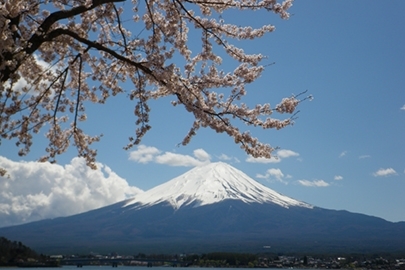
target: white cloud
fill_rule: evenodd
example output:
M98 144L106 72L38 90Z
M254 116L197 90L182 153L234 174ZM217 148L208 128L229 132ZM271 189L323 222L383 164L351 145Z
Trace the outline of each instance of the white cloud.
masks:
M360 158L358 159L362 159L371 158L371 156L369 155L362 155L358 157Z
M269 175L274 177L279 180L281 180L284 176L284 175L280 169L276 169L272 168L273 169L270 169L267 171Z
M334 180L339 180L337 181L342 180L343 180L343 177L339 175L336 175L334 178Z
M132 160L136 162L145 164L150 162L154 160L155 156L161 153L161 151L154 147L151 147L143 145L139 145L137 148L137 150L132 151L129 155L129 159Z
M251 156L249 156L246 158L246 162L255 163L260 163L264 164L273 163L278 163L282 160L279 158L274 157L274 156L269 159L260 157L261 158L255 158Z
M158 148L141 145L136 150L132 151L129 155L129 159L139 163L147 163L151 162L173 166L180 166L189 167L202 165L210 162L211 157L205 150L201 149L197 149L192 152L194 156L180 154L169 152L162 153Z
M329 186L329 183L328 183L323 180L312 180L314 181L306 180L298 180L299 184L304 185L302 186L313 187L325 187Z
M240 163L240 160L235 157L232 157L225 154L221 154L221 155L216 157L220 160L229 162Z
M405 110L405 104L399 109L401 110Z
M386 176L395 175L398 173L392 168L382 169L382 168L380 169L376 172L375 172L372 174L376 177Z
M72 159L71 163L64 166L48 163L26 162L16 162L0 156L0 166L8 171L6 177L0 177L0 227L18 224L43 219L76 214L115 203L134 196L143 191L138 188L130 186L126 180L120 177L107 166L101 164L97 164L98 170L93 170L86 166L84 158L76 158Z
M187 155L173 153L169 152L165 152L164 154L157 156L156 155L155 161L156 163L169 165L170 166L180 166L189 167L202 165L208 163L209 163L209 159L207 160L200 160L191 156Z
M290 157L299 156L299 154L291 150L286 150L282 149L282 150L277 151L277 156L280 158L286 158Z
M246 160L246 162L255 163L261 163L265 164L272 163L279 163L282 159L297 156L300 154L295 152L291 150L282 149L284 150L278 150L276 154L269 159L263 158L255 158L251 156L249 156Z
M228 161L232 160L232 157L230 157L224 154L220 154L222 155L218 156L218 159L226 161Z
M202 149L197 149L193 151L194 156L199 160L202 161L209 161L211 158L209 154L205 151Z
M339 156L339 158L341 158L345 156L347 156L345 155L349 152L347 151L343 151Z
M284 179L284 178L288 178L292 177L290 176L289 175L285 177L285 176L280 169L271 168L266 171L266 174L262 175L263 174L257 174L256 176L257 178L268 179L274 179L280 182L287 184L287 183Z

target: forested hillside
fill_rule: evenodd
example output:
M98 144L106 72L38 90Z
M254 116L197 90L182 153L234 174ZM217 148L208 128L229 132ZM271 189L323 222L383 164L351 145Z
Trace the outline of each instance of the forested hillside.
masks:
M0 266L11 265L16 265L24 263L33 262L31 263L37 262L42 260L43 258L34 251L20 242L15 241L11 241L3 237L0 237Z

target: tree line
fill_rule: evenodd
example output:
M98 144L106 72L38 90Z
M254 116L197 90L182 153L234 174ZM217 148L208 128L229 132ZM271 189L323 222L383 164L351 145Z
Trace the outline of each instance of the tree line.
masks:
M18 241L11 241L3 237L0 237L0 266L9 266L16 265L20 262L25 262L29 259L37 260L41 258L41 256L31 249Z

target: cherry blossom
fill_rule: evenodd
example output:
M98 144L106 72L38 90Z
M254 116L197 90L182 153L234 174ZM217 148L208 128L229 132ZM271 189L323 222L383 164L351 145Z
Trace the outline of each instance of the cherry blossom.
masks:
M221 14L229 10L249 11L264 10L288 19L293 0L286 0L280 3L275 0L169 0L107 0L0 0L0 138L15 140L18 146L20 155L25 155L30 151L35 133L44 132L49 142L41 161L53 161L70 147L77 147L78 156L85 158L89 166L95 166L96 151L91 145L100 140L100 136L90 136L82 128L80 123L87 120L85 110L88 103L104 103L109 99L124 92L122 88L123 82L129 81L134 85L129 97L134 103L137 130L124 149L140 144L142 138L151 128L149 121L149 100L171 96L173 106L182 106L196 118L181 144L186 145L201 127L208 127L220 133L226 133L251 156L270 158L274 148L259 141L248 132L240 130L234 122L238 121L250 126L261 127L265 129L280 129L293 124L296 109L301 100L298 94L283 99L275 108L267 104L260 104L252 108L241 102L247 92L246 87L262 75L264 67L261 63L265 57L261 54L249 54L237 45L237 41L255 39L275 30L274 25L264 24L259 27L241 26L226 22ZM235 63L234 70L223 70L224 55ZM189 34L200 35L200 48L190 44ZM272 118L273 112L293 115L284 119Z

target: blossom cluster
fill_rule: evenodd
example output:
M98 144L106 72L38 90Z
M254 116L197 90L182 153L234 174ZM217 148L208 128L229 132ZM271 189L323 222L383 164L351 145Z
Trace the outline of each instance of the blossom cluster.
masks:
M56 156L63 153L72 145L78 149L78 155L86 158L88 165L95 166L96 151L90 147L101 136L89 136L80 126L80 122L86 120L85 110L87 102L104 103L110 98L124 92L122 88L123 82L130 81L134 86L129 98L135 102L134 111L138 128L125 148L138 144L149 129L149 100L170 96L174 98L173 105L181 105L196 118L182 143L187 144L200 127L208 127L220 133L227 133L249 154L255 157L269 157L274 149L269 145L260 142L249 133L240 130L233 120L238 120L248 125L279 129L292 124L292 119L271 118L272 112L293 114L299 103L297 96L288 97L273 109L268 104L258 105L252 109L240 101L246 93L246 86L259 77L265 68L260 64L264 56L260 54L248 54L233 41L255 39L275 30L272 24L264 24L257 28L227 23L222 14L231 9L236 9L242 12L261 10L272 12L284 19L289 17L288 12L293 0L286 0L280 4L277 0L149 0L142 1L132 0L132 11L127 10L127 0L2 0L0 7L0 138L16 140L21 155L27 154L33 142L33 136L45 128L49 144L41 161L54 161ZM222 70L223 57L229 57L236 65L234 70ZM196 49L189 39L190 32L201 37L201 47ZM133 20L127 18L130 11Z

